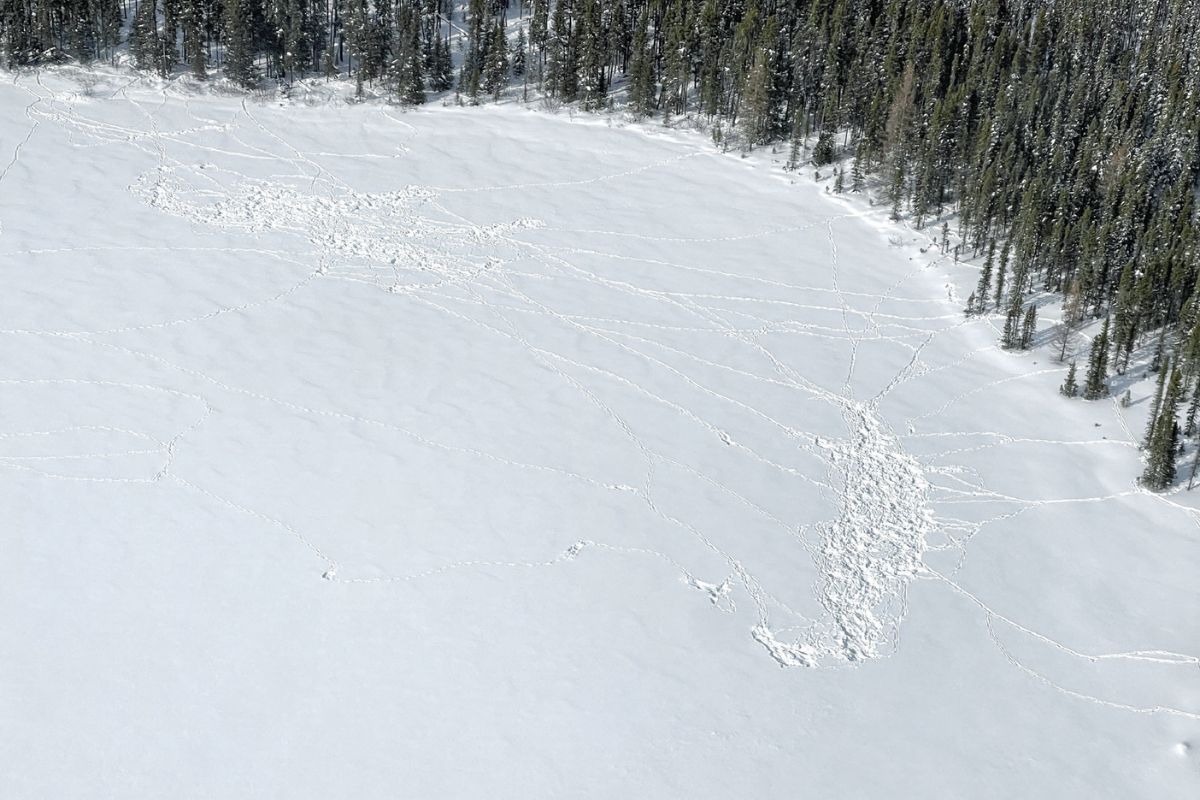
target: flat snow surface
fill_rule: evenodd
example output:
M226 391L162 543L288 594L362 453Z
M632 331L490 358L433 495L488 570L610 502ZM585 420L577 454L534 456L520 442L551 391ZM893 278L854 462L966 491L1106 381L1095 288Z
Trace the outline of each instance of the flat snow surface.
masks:
M0 490L4 571L0 586L0 748L5 798L532 798L1197 797L1200 792L1200 535L1191 494L1151 495L1136 487L1143 410L1058 397L1064 369L1043 352L1013 356L996 349L995 320L960 313L976 273L918 245L858 200L844 203L763 159L723 155L701 136L505 106L470 109L263 102L104 72L82 85L63 73L11 75L0 89Z

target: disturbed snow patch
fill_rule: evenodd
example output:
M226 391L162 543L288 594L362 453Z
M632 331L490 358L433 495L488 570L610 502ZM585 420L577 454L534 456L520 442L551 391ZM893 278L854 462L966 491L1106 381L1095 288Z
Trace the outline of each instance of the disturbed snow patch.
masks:
M816 666L823 662L855 662L879 657L893 652L906 609L905 596L908 583L920 573L927 534L933 524L933 513L928 504L929 485L918 462L903 451L899 443L870 405L846 400L843 413L852 436L846 441L827 443L834 467L841 479L839 518L817 526L823 535L814 557L823 577L816 592L826 617L792 642L783 642L764 623L756 626L752 634L782 666Z
M438 204L436 191L416 185L385 193L363 193L346 188L326 195L278 181L240 180L228 187L218 182L213 188L201 188L184 179L187 172L165 167L143 174L130 189L141 199L161 211L204 225L252 232L277 231L300 235L316 248L321 260L320 271L377 285L393 293L470 280L501 264L514 254L505 250L503 237L514 230L543 227L542 221L525 217L494 225L475 225L455 216Z

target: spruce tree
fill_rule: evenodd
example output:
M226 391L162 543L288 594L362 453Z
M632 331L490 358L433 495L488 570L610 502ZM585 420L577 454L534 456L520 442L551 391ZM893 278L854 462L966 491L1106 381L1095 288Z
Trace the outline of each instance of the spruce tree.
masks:
M1176 418L1177 409L1182 396L1182 375L1178 369L1173 369L1156 419L1152 429L1152 437L1148 447L1147 464L1142 476L1142 484L1153 491L1161 491L1170 487L1175 479L1179 432L1179 428ZM1168 370L1164 366L1163 373Z
M188 62L194 77L200 80L207 78L207 58L204 47L204 33L206 4L200 0L183 0L182 9L184 32L184 45Z
M991 286L995 244L993 240L981 271L974 294L977 301L973 312L981 313L986 310L987 300Z
M769 70L768 53L761 49L756 55L753 67L747 75L741 95L741 109L740 113L743 135L749 149L766 141L767 127L770 99L769 94L771 74Z
M605 71L605 55L600 0L581 0L576 22L577 42L577 69L578 91L581 106L584 110L595 111L604 107L607 97L607 85Z
M1037 310L1036 305L1031 303L1026 310L1023 318L1019 342L1019 349L1025 350L1031 346L1036 332Z
M420 38L420 18L418 10L414 6L402 5L397 16L397 33L395 41L395 55L392 61L392 79L397 98L402 105L419 105L425 101L424 81L425 59L422 53Z
M1076 364L1073 360L1069 366L1068 372L1063 384L1060 388L1060 393L1067 397L1075 397L1078 393L1078 388L1076 376Z
M511 70L513 75L519 77L524 76L526 70L527 48L527 42L524 28L519 28L514 50L511 61Z
M1186 424L1184 432L1186 436L1192 436L1196 434L1197 430L1197 418L1200 411L1200 380L1197 380L1192 395L1186 415Z
M699 37L700 103L702 112L710 118L717 116L723 107L725 90L722 67L722 14L716 0L705 0L700 12L699 29Z
M661 92L659 104L666 114L685 112L687 107L687 83L691 73L691 61L688 50L689 32L687 22L687 3L675 3L667 6L663 21L666 25L664 50L662 54L661 77Z
M1083 391L1083 399L1092 400L1100 399L1108 394L1107 378L1109 332L1109 318L1105 318L1100 334L1092 341Z
M431 64L430 71L430 88L436 92L443 92L453 88L454 80L452 59L449 40L443 39L439 33L435 32L433 36L432 48L430 60Z
M1155 393L1153 397L1147 422L1147 426L1143 438L1143 449L1148 449L1154 439L1156 427L1159 421L1159 416L1165 394L1168 370L1160 370L1156 382Z
M1082 288L1078 280L1073 280L1067 290L1062 306L1061 314L1062 318L1056 333L1059 350L1058 358L1060 362L1066 359L1068 349L1071 347L1075 327L1082 320L1083 308Z
M129 48L138 69L158 71L158 62L160 45L158 31L157 8L157 0L140 0L131 27L129 37Z
M1190 380L1200 375L1200 322L1196 322L1192 327L1183 345L1182 356L1182 368L1186 379Z
M635 25L630 61L628 94L630 109L636 116L645 116L651 114L655 106L656 88L654 84L653 57L648 48L647 39L649 20L648 6L644 6Z
M558 0L554 5L545 50L545 91L552 97L560 98L565 101L571 101L575 99L577 88L576 69L574 55L571 48L571 31L567 13L570 3L566 0Z
M1200 469L1200 445L1197 445L1194 449L1194 454L1190 472L1188 484L1187 488L1189 491L1193 488L1197 474Z
M994 304L999 308L1002 303L1002 299L1004 295L1009 260L1010 248L1009 242L1007 240L1001 251L999 263L996 275L996 284Z
M489 45L486 52L483 74L483 87L486 92L492 95L493 100L498 100L505 84L509 69L509 63L507 49L507 38L503 27L498 21L493 28Z
M227 0L225 17L224 34L225 49L224 60L224 73L233 82L244 88L256 88L259 78L255 63L254 34L254 0Z
M857 151L853 159L851 170L851 192L856 193L861 193L865 187L865 178L863 162L864 158L861 146Z
M1114 309L1116 323L1114 330L1115 351L1117 355L1115 367L1118 374L1124 374L1135 343L1137 328L1137 310L1135 304L1134 279L1134 262L1127 262L1121 273Z
M1001 337L1001 346L1006 349L1021 349L1022 335L1022 322L1024 307L1019 294L1013 293L1009 304Z
M490 40L489 32L485 32L488 16L484 0L469 0L467 11L467 21L466 52L460 70L458 89L460 93L467 96L473 105L477 102L479 92L483 84L485 70L487 65L485 52Z
M549 33L549 14L550 4L549 0L532 0L532 10L529 27L529 44L537 56L537 75L539 82L543 79L547 44Z

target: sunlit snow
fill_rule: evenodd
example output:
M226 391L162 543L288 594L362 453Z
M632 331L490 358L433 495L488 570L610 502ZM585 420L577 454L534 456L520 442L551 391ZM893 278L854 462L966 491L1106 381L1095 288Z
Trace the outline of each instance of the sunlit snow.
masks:
M1190 494L1153 495L1136 487L1140 411L1059 397L1064 368L1045 353L1012 356L997 349L994 320L961 314L975 274L855 198L843 202L760 153L743 161L694 133L519 108L280 103L104 72L84 89L68 72L24 73L0 86L0 491L7 570L0 584L0 754L7 797L1194 797L1200 789L1200 530Z

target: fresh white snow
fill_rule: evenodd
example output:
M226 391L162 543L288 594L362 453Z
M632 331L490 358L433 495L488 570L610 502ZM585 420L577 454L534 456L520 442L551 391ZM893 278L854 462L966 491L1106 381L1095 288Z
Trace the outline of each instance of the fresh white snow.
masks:
M0 87L0 527L8 567L0 584L0 750L5 798L518 797L1195 797L1200 790L1200 518L1191 494L1150 495L1136 486L1143 407L1063 399L1054 390L1066 370L1045 351L1014 356L997 349L995 319L961 314L976 275L854 198L842 202L805 175L786 175L766 156L723 155L697 134L506 106L401 110L377 104L276 102L101 70L82 83L68 69L13 76Z

